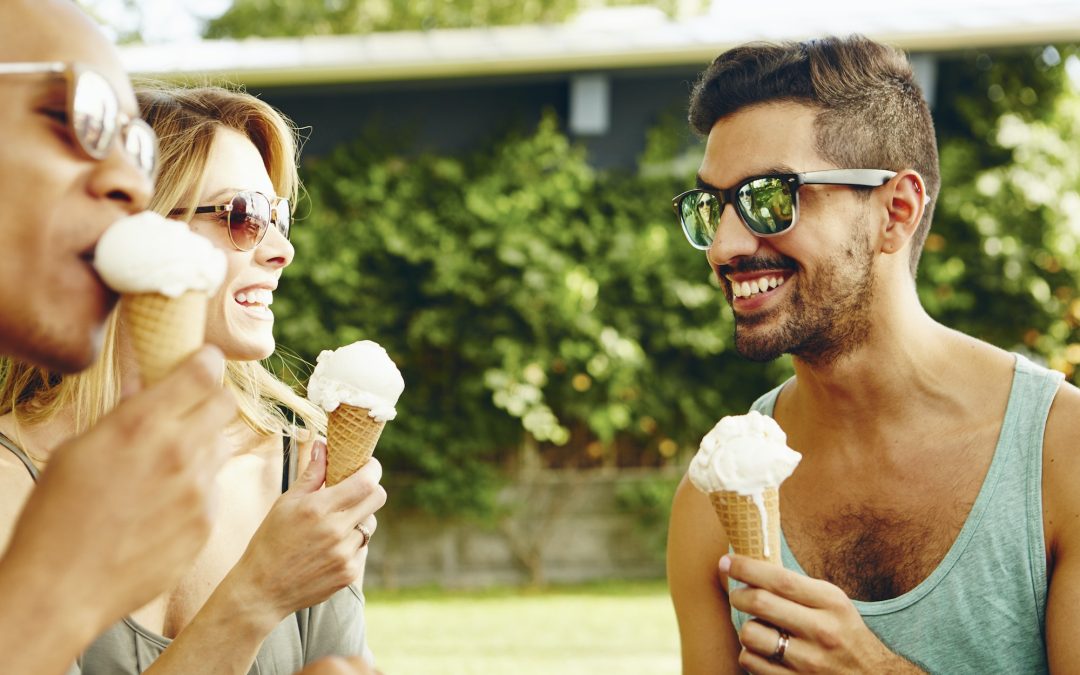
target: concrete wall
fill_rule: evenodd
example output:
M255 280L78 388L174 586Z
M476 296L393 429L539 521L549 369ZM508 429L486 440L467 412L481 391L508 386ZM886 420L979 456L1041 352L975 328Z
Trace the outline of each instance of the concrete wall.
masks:
M615 496L619 486L658 479L676 483L682 472L669 470L631 470L600 472L540 471L505 487L498 497L505 514L492 523L482 524L413 513L380 512L379 528L372 540L365 578L365 587L404 587L424 585L461 588L538 583L572 583L611 579L662 578L665 572L662 551L665 526L644 532L639 518L619 510Z

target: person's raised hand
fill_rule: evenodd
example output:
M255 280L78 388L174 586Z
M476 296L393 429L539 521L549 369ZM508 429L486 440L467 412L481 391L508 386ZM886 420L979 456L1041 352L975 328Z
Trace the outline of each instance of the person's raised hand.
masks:
M739 665L750 673L765 675L796 672L813 673L923 673L908 661L890 651L866 625L852 602L840 588L831 583L802 575L770 562L733 554L721 558L719 571L744 585L732 589L728 596L731 606L756 618L745 623L738 635L743 648L739 656Z
M128 397L86 433L65 442L54 451L13 532L8 554L43 570L64 570L52 580L58 595L64 598L64 610L75 613L90 626L100 630L174 585L203 546L210 532L214 511L216 474L231 453L221 439L223 430L236 416L236 400L221 387L224 359L220 350L205 346L157 384Z
M368 538L376 528L375 512L386 502L386 493L380 484L382 469L378 460L372 459L353 475L334 486L324 487L326 468L326 446L321 439L313 444L312 459L303 473L286 492L279 497L254 535L240 560L223 583L235 584L249 611L264 611L267 625L274 625L287 615L323 601L335 592L355 581L362 572ZM366 529L367 535L361 532L357 524Z

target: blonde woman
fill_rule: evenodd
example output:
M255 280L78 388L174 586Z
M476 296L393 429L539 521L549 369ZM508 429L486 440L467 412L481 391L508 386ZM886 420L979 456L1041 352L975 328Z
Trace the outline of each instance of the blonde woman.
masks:
M272 294L295 252L288 240L290 208L298 189L295 130L276 110L248 94L217 88L156 88L137 94L145 117L161 139L161 170L151 209L184 220L228 254L227 280L209 304L207 339L226 354L226 383L240 403L241 417L221 432L236 454L217 475L222 501L209 542L178 585L111 628L86 650L78 666L84 675L128 673L292 673L325 655L361 655L365 649L361 583L367 543L375 526L374 514L386 501L377 460L334 488L322 486L325 472L324 414L270 374L258 361L274 352ZM92 426L136 379L124 326L114 315L107 329L102 359L84 374L60 377L19 362L8 363L0 389L0 452L19 459L0 462L0 518L13 518L53 448L63 440Z

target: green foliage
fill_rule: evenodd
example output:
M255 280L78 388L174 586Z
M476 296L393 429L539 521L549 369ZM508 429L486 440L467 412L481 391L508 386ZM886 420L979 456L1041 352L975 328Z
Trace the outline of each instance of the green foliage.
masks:
M463 28L561 22L573 15L584 5L596 5L582 0L235 0L231 8L220 17L209 22L204 33L209 38L279 37L290 36L348 34L363 34L375 32L428 30L438 28ZM604 4L615 5L646 4L641 0L609 0ZM670 13L675 10L676 0L663 0L659 5Z
M298 255L276 298L281 342L310 360L321 350L366 337L384 344L401 367L407 384L396 420L386 427L379 455L396 474L415 478L412 500L435 511L489 512L498 469L515 462L526 433L534 437L548 466L662 465L691 450L719 415L743 409L770 384L769 375L730 352L731 317L700 253L687 246L674 222L668 200L691 178L595 172L548 114L532 135L512 135L491 148L463 158L401 156L403 144L373 135L305 168L312 215L297 224L293 237Z
M669 206L670 197L691 184L701 146L688 150L686 127L671 116L652 130L638 171L595 171L549 113L534 131L511 135L463 157L409 156L407 142L375 133L304 168L312 213L293 229L298 255L278 295L280 341L311 361L319 350L363 338L378 340L401 365L407 384L398 419L388 426L379 453L387 467L412 487L400 498L433 511L491 515L499 478L523 460L520 447L535 447L545 467L660 466L683 462L718 416L745 410L752 400L791 373L785 359L764 367L743 360L731 350L732 318L700 252L686 245ZM1080 136L1080 95L1067 86L1061 62L1049 66L1042 52L999 55L990 63L974 54L945 63L941 83L957 101L938 94L944 187L920 272L918 290L927 309L945 323L1009 349L1026 349L1069 374L1080 359L1080 255L1080 158L1073 141ZM655 519L662 494L623 495L626 507ZM1034 99L1009 83L1027 81L1040 86Z
M1080 160L1075 139L1080 137L1080 94L1068 84L1063 63L1078 48L1071 46L994 54L975 54L943 64L940 96L952 92L951 106L938 113L943 187L921 267L919 290L924 305L944 323L1009 349L1025 349L1049 361L1051 365L1071 375L1080 359L1080 304L1076 292L1080 285Z

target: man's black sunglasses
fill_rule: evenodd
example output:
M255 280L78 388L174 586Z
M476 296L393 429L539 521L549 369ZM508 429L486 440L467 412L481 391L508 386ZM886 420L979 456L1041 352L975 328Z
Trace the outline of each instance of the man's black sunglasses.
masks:
M698 187L673 197L672 203L686 237L694 248L707 250L714 240L724 208L728 204L733 204L744 225L756 236L769 237L789 231L798 222L798 190L802 185L821 184L866 187L880 187L896 176L896 172L882 169L837 169L800 173L762 175L750 177L725 190Z

